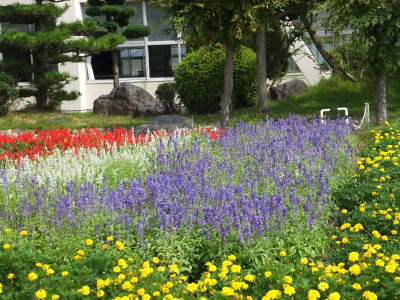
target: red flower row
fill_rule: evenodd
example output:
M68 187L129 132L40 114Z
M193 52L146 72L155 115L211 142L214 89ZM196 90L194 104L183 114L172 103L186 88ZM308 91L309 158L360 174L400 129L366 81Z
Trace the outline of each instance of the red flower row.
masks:
M149 135L142 134L138 136L133 136L132 131L122 128L115 128L109 131L103 132L95 128L89 128L83 131L72 131L68 129L59 129L30 132L23 132L16 135L0 135L0 160L7 158L17 161L26 156L33 160L38 156L44 156L52 154L55 149L59 149L63 151L69 149L92 148L103 149L107 149L112 145L120 146L126 144L145 144L149 142L155 137L166 136L170 134L161 130ZM218 139L221 135L223 131L218 131L209 128L205 129L201 129L198 131L207 133L210 138L214 140Z

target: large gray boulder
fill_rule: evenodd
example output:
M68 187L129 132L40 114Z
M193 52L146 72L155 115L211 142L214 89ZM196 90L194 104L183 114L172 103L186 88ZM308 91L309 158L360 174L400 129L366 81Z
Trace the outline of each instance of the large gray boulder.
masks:
M270 94L272 99L275 100L281 100L289 96L302 93L307 89L307 84L303 81L299 79L295 79L275 87L270 88Z
M128 83L122 83L119 87L112 90L110 94L101 96L94 101L93 111L97 114L108 115L129 115L137 117L138 116L156 115L163 114L165 110L162 104L158 101L150 94L142 88Z
M177 115L162 115L136 128L133 133L138 134L156 131L158 129L169 131L173 131L173 130L181 128L186 128L191 129L195 126L193 120L188 118Z

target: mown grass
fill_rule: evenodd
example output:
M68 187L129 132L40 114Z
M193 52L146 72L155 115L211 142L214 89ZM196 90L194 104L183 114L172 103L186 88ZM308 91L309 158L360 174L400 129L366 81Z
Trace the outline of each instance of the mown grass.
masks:
M360 120L362 116L365 102L370 103L371 111L371 120L375 120L376 109L374 88L370 82L350 82L336 78L320 81L317 86L309 87L305 93L289 97L281 101L270 101L268 116L274 118L284 118L291 114L309 117L318 115L321 109L325 108L348 107L350 116L354 119ZM109 128L116 127L123 127L127 128L136 127L146 122L152 118L133 118L129 116L100 116L89 112L85 113L69 113L28 111L26 112L10 112L8 116L0 118L0 130L11 129L19 129L26 130L33 129L66 128L77 129L89 127ZM400 119L400 84L394 80L389 82L388 95L388 115L390 121ZM266 116L258 113L256 107L251 107L231 111L231 123L234 124L240 121L251 122L262 120ZM219 113L205 115L187 114L185 116L193 119L198 126L216 126L219 119ZM336 112L329 116L336 119ZM61 120L51 120L59 117Z

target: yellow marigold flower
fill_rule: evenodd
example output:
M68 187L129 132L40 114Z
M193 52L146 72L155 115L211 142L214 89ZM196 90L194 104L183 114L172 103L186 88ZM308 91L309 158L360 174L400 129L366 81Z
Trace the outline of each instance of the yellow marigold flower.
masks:
M359 265L358 264L354 264L349 268L349 272L353 275L359 275L361 273L361 269Z
M9 233L13 231L12 230L11 228L5 228L4 231L5 233Z
M35 292L35 297L38 299L45 299L47 297L47 293L46 290L42 289L40 289Z
M54 294L51 296L51 300L56 300L60 299L60 296L58 294Z
M341 241L343 243L349 243L349 239L347 237L343 237Z
M156 297L159 296L160 296L161 293L159 291L155 291L155 293L154 291L152 295Z
M51 267L47 264L43 264L42 268L45 270L47 270Z
M165 267L161 266L159 266L158 268L157 266L157 271L160 272L164 272L165 271Z
M378 266L382 267L386 264L385 263L382 259L378 259L375 261L375 265Z
M5 250L9 250L11 247L12 246L8 243L4 243L6 244L3 244L3 249Z
M293 281L292 277L291 276L287 276L287 275L283 277L283 281L286 283L292 283Z
M170 272L175 273L179 273L179 269L177 265L175 264L170 265L168 267Z
M86 296L90 294L91 290L89 286L85 285L83 286L79 289L78 288L78 293L80 293Z
M103 244L101 247L104 249L108 249L111 247L107 244Z
M390 260L390 262L386 265L385 270L385 271L389 273L393 273L396 272L396 271L398 267L398 263L396 261L392 260Z
M198 284L194 283L188 283L186 289L191 293L195 293L198 289Z
M91 239L86 239L85 241L85 245L88 246L94 245L93 244L93 240Z
M332 292L334 293L330 293L327 298L327 300L340 300L341 297L339 293L337 292Z
M146 292L144 288L141 288L137 290L137 294L141 296L143 296Z
M84 256L85 254L84 250L80 250L82 249L78 250L77 250L76 254L80 256Z
M395 282L400 282L400 277L396 277L394 278Z
M21 236L25 236L29 233L25 230L22 230L20 233Z
M143 296L142 294L141 300L150 300L151 298L152 297L148 294L144 294Z
M359 260L359 256L358 252L350 252L348 256L348 260L354 262L358 261Z
M296 293L296 289L292 286L288 285L284 287L284 292L283 290L284 294L285 294L289 296L294 295Z
M366 292L365 290L363 294L363 298L364 298L368 300L377 300L378 298L376 294L375 293L368 290Z
M124 244L120 241L116 241L115 244L118 250L121 251L125 249Z
M35 265L38 267L43 267L43 264L39 262L38 261Z
M282 293L280 290L271 290L267 292L262 299L263 300L268 300L279 299L281 297Z
M234 265L231 267L231 271L234 273L240 273L241 271L241 266L239 265Z
M229 259L227 260L234 261L237 259L235 255L230 255L227 257Z
M391 230L391 234L393 235L397 235L398 231L397 233L397 230Z
M126 281L122 284L121 288L124 290L128 290L129 291L133 289L133 285L128 281Z
M282 257L284 257L288 254L287 253L286 251L280 251L280 254L278 254Z
M51 275L55 273L55 271L51 268L50 268L46 270L46 275L50 276Z
M348 210L346 209L342 209L341 212L343 214L347 214L348 212Z
M218 269L217 268L215 265L211 264L209 264L208 267L208 271L210 272L214 272Z
M361 290L362 288L360 284L358 283L354 283L353 285L352 283L352 288L356 290Z
M320 291L324 291L328 289L329 288L329 284L325 282L321 282L318 284L318 288Z
M152 261L154 264L158 264L160 261L158 257L154 257L153 256Z
M113 241L114 240L113 236L109 236L105 239L108 241Z
M316 300L320 298L320 295L319 291L312 289L308 291L307 298L309 300Z
M9 273L7 276L8 279L13 279L15 276L15 274L13 273Z
M227 296L231 296L235 294L234 289L230 287L223 287L221 293L222 295Z
M139 281L139 278L135 276L133 276L130 281L133 283L135 283Z
M228 260L224 260L222 263L222 266L226 266L225 267L229 266L233 264L232 261Z
M38 277L38 275L36 273L32 272L30 272L27 277L29 281L33 281L37 279Z
M114 268L113 266L113 270L116 274L117 273L121 272L121 268L119 266L115 266Z
M247 274L244 278L244 280L251 282L254 282L256 277L255 276L251 274Z
M308 264L308 259L306 258L301 258L300 261L300 263L304 265Z
M272 272L268 271L267 270L264 274L265 277L267 278L272 276Z
M69 274L69 272L67 271L62 271L61 274L61 276L68 276Z
M128 265L125 260L121 258L122 259L118 259L117 264L124 269L128 267Z
M363 206L362 205L359 209L360 212L365 212L365 207Z
M99 298L103 297L105 294L104 290L100 290L102 289L98 290L96 293L96 296Z

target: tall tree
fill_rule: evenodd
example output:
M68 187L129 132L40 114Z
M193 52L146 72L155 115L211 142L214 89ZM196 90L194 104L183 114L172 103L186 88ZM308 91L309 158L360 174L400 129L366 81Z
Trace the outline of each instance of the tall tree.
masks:
M354 31L351 36L354 41L364 43L368 46L368 59L370 67L375 73L377 108L377 121L380 123L387 121L387 103L386 80L387 74L392 70L399 72L400 68L400 0L355 0L351 1L345 0L327 0L327 7L329 10L331 22L340 30L350 28Z
M122 32L121 38L122 37L133 40L147 36L150 34L150 27L143 25L129 25L129 19L135 15L136 11L135 7L126 5L126 0L88 0L88 6L86 9L86 14L92 17L100 17L98 22L101 28L101 30L96 33L98 37L109 33L118 34L118 32ZM114 80L114 87L119 87L119 65L118 50L113 48L112 53L113 74Z
M0 52L8 54L0 65L0 70L17 76L22 73L29 74L28 79L31 83L31 87L27 87L21 90L21 96L35 96L38 109L43 109L55 107L65 100L73 100L79 95L76 91L68 92L63 89L66 84L74 79L69 73L58 73L58 65L67 62L78 62L83 61L86 55L113 48L123 41L118 35L110 34L100 38L86 37L98 29L96 24L92 20L78 21L71 23L57 23L57 19L67 10L68 6L60 6L59 3L68 0L37 0L32 4L14 4L0 7L0 22L6 22L33 26L33 32L25 32L14 30L2 32L0 36ZM19 58L30 56L32 61L24 61Z

